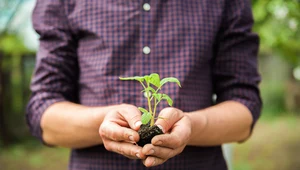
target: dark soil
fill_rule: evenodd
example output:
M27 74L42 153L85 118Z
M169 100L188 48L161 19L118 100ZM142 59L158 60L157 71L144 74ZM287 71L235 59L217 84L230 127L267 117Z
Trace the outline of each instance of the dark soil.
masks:
M154 125L151 127L148 125L141 125L140 129L139 129L138 133L140 137L140 139L137 143L138 145L143 147L145 145L152 142L151 141L151 140L154 136L159 135L164 133L162 131L158 126Z

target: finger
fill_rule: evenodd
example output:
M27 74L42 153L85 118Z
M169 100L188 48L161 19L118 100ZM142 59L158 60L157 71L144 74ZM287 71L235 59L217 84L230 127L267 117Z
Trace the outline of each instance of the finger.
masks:
M183 139L182 141L179 136L175 135L165 134L166 135L161 135L161 136L156 138L154 137L151 142L152 142L153 145L163 147L174 149L175 149L182 146L183 145L184 145Z
M179 154L183 151L184 147L185 146L183 146L173 149L165 147L156 146L149 144L148 144L144 146L142 150L142 153L147 156L145 160L143 160L143 164L147 167L156 166L162 164L168 160L169 159Z
M160 135L155 136L152 140L151 143L156 146L160 146L164 147L173 148L173 149L186 145L190 138L192 130L191 131L191 126L190 122L187 117L183 117L181 120L175 123L172 130L169 134L167 133Z
M154 123L157 125L162 129L164 133L168 132L176 122L180 120L184 115L182 111L178 109L170 107L163 109L159 114L160 119L159 119Z
M121 109L118 110L118 111L128 123L131 128L135 130L139 130L138 129L142 123L140 120L141 118L141 113L138 109L138 108L132 105L130 105L124 104Z
M117 124L112 122L106 121L107 122L103 122L99 129L99 133L102 138L106 138L115 141L127 141L136 142L139 140L139 136L137 132L129 128L123 127Z
M156 146L149 144L148 144L143 147L142 152L144 155L149 156L156 157L162 159L168 159L176 155L178 154L176 153L180 153L181 149L178 148L174 149L169 148L165 147Z
M127 157L131 159L144 159L146 158L145 155L143 155L141 151L142 149L142 148L136 145L130 144L132 143L123 142L119 142L113 141L106 139L103 140L105 141L104 144L105 148L109 151L117 153Z
M143 160L143 164L147 167L151 167L163 164L166 160L160 158L149 156L147 158Z

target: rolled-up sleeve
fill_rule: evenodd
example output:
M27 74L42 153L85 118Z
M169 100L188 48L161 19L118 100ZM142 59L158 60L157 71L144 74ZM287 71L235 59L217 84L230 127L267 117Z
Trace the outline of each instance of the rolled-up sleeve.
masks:
M243 104L251 111L253 119L252 128L260 114L262 104L258 85L261 79L258 70L257 56L259 44L259 39L257 35L251 32L253 21L250 2L247 0L228 0L226 3L226 7L223 15L222 24L218 35L213 68L213 79L215 83L214 89L217 96L217 103L229 100L237 101Z
M32 16L33 26L36 31L40 36L40 43L36 58L36 64L34 73L31 84L31 96L27 106L26 119L32 134L42 140L42 130L40 126L40 122L42 115L47 108L55 102L64 101L77 101L77 95L76 91L78 78L78 66L76 52L76 43L73 39L69 29L69 27L64 10L63 5L60 0L53 0L47 1L41 0L37 0Z

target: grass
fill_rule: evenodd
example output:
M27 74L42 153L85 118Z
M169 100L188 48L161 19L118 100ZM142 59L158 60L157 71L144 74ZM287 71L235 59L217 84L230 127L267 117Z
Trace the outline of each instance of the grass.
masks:
M40 144L35 143L34 145L30 144L25 144L15 145L11 147L2 149L0 151L0 164L1 170L41 170L41 169L46 170L51 170L55 169L60 170L67 169L67 166L69 151L68 149L58 148L51 148L45 147Z
M283 116L269 120L263 117L256 125L252 136L249 140L242 144L234 144L233 159L233 170L300 170L300 159L299 155L300 149L300 126L298 126L300 122L300 117L291 115L289 116Z
M233 152L233 170L300 170L300 134L299 136L300 128L299 124L300 122L300 117L295 116L290 114L290 115L274 117L263 116L257 123L254 129L252 137L242 144L232 144ZM69 150L61 148L49 148L36 143L29 143L16 145L3 149L0 148L0 170L7 170L51 170L55 169L60 170L67 169L69 154Z

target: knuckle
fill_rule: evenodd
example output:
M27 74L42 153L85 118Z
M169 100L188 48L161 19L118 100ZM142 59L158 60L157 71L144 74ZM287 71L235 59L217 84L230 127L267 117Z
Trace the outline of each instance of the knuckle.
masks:
M117 145L116 151L120 154L125 155L125 152L122 146L123 145Z
M117 145L116 150L119 154L120 153L122 152L121 146L119 145Z
M129 104L121 104L122 108L128 110L136 109L137 108L133 105Z
M113 141L119 141L119 139L116 135L112 134L110 136Z
M134 150L130 150L130 154L129 152L130 156L135 156L135 154L136 154Z
M128 104L122 104L121 108L119 109L119 113L121 113L121 115L126 117L130 116L130 114L134 113L138 113L139 111L136 106Z
M141 115L135 115L129 119L131 120L129 121L132 121L139 120L140 116Z
M99 131L99 133L101 137L105 137L106 135L106 133L105 126L100 126Z
M111 128L108 127L110 126L101 126L99 130L99 133L102 138L106 138L111 139L114 141L118 141L119 138L118 137Z
M130 104L123 103L119 106L124 107L125 107L129 105Z
M177 119L182 117L182 113L181 110L179 110L173 107L170 107L163 109L161 113L162 115L160 116L167 117L170 119L174 118Z
M123 141L124 140L129 140L129 136L131 135L131 132L125 132L125 130L122 134Z
M169 113L174 112L172 111L176 109L172 107L166 107L168 108L164 108L162 111L163 114Z
M172 116L176 118L183 116L181 115L181 111L177 109L173 109L172 112Z
M104 142L104 146L106 150L111 151L112 151L112 149L111 144L110 146L108 142Z

